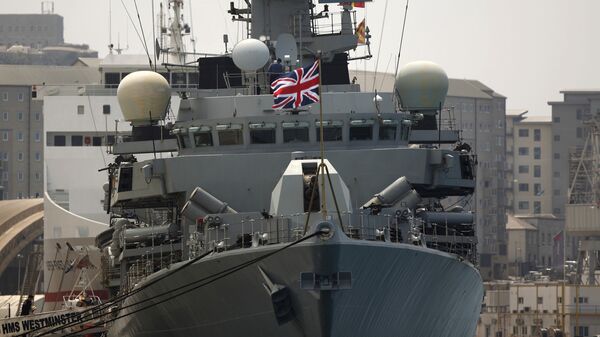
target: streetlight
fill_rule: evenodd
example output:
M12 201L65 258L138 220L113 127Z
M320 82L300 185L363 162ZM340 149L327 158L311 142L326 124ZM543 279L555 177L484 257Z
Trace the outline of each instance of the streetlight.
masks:
M18 266L18 286L17 293L20 294L21 286L21 261L23 257L23 255L21 254L17 254Z

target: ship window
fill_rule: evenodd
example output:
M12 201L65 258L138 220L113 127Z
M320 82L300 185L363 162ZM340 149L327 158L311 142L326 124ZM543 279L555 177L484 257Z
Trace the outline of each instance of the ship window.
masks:
M379 140L395 140L396 138L397 121L389 120L383 120L379 128Z
M188 131L194 135L195 146L198 147L213 146L213 141L212 137L211 128L207 126L204 126L200 127L190 127Z
M120 83L120 74L118 73L105 73L105 86L108 88L117 88L119 83Z
M102 144L102 137L96 137L96 136L92 138L92 145L95 146L101 146Z
M71 146L83 146L83 137L78 135L75 135L71 136Z
M219 145L239 145L243 144L243 140L242 125L238 124L221 124L216 126L216 129L218 133Z
M273 123L249 123L250 135L250 139L252 144L271 144L276 142L276 125Z
M63 135L55 135L54 138L54 146L65 146L66 144L66 137Z
M195 72L196 73L190 73L188 74L189 84L192 85L197 86L199 83L199 73Z
M282 123L284 143L288 143L307 142L309 141L309 124L306 122L285 122Z
M172 85L177 85L175 86L181 87L186 85L187 79L186 73L172 73Z
M350 128L349 132L351 141L372 140L373 136L373 120L352 120L350 123Z
M323 121L323 141L342 141L342 130L343 122L339 121ZM316 129L317 141L321 141L320 132L320 122L316 122Z
M78 105L77 108L77 114L79 115L83 115L84 113L84 109L85 111L84 105Z

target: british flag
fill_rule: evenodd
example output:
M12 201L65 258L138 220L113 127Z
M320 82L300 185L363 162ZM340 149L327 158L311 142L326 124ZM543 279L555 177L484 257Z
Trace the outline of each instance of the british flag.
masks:
M296 109L302 106L314 103L319 102L319 63L317 60L315 63L307 67L297 69L291 72L282 74L280 77L271 83L271 87L273 91L274 103L272 109Z

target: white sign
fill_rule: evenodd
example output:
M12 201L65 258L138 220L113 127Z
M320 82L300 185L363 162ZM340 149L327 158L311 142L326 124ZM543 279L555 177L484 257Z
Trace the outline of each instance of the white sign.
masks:
M82 309L75 310L66 310L16 317L0 320L0 337L11 337L38 330L38 329L55 327L81 321L82 317Z

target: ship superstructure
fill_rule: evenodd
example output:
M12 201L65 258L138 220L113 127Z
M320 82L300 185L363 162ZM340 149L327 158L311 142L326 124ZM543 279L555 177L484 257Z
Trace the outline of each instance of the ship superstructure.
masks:
M135 72L120 81L118 97L125 119L133 125L131 135L122 135L112 147L116 160L107 167L105 207L111 215L111 227L95 239L102 252L103 283L120 297L109 334L123 336L251 335L256 336L473 336L482 299L482 280L476 268L476 239L472 215L458 207L443 209L440 200L473 193L475 158L456 130L442 130L439 115L448 86L447 76L435 63L415 62L398 72L395 93L362 92L348 77L348 51L357 48L356 15L349 4L334 8L311 1L254 0L245 8L230 7L229 14L249 25L249 39L238 43L231 54L199 58L198 89L184 91L175 123L164 121L171 92L163 77L153 72ZM320 102L300 109L275 110L269 84L273 78L268 63L279 59L287 70L320 62ZM177 150L176 157L163 155ZM143 161L140 154L152 157Z

